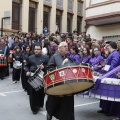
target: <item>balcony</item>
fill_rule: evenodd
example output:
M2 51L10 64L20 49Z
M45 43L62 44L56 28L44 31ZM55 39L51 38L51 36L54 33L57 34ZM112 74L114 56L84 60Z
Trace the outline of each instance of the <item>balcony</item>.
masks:
M88 25L104 25L111 24L120 23L120 8L119 10L120 4L120 0L107 0L107 1L99 3L93 4L86 8L86 21Z

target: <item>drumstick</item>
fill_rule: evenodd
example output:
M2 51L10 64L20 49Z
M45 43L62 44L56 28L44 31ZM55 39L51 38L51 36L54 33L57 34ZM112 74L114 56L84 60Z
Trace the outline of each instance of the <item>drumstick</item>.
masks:
M66 58L62 63L63 66L67 61L68 63L68 58Z
M38 67L38 69L33 73L38 73L36 72L40 71L40 67ZM39 66L43 65L43 63L39 65Z
M34 73L34 74L38 72L39 70L40 72L40 68L38 68Z

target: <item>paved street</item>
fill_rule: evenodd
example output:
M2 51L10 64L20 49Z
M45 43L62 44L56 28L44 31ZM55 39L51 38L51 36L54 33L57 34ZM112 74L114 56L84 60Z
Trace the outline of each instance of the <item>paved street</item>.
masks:
M6 77L6 79L2 81L0 79L0 120L46 120L46 113L45 108L40 111L37 115L33 115L30 109L29 103L29 99L27 94L22 89L21 84L20 82L15 84L12 83L11 74L11 72L9 77ZM83 98L79 96L75 96L75 120L111 120L116 117L107 117L103 114L98 113L95 111L100 110L99 105L99 100L95 99L93 99ZM53 120L55 120L54 118Z

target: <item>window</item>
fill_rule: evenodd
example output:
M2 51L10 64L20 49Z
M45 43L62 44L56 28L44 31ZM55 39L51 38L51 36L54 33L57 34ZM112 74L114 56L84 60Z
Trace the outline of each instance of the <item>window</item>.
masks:
M68 14L67 21L67 32L72 32L72 24L73 16L70 14Z
M44 16L43 21L44 19L43 24L43 29L45 27L49 28L49 12L44 11L43 15L44 14L43 18Z
M81 17L77 17L77 31L80 32L81 32L81 30L82 18Z
M35 8L29 7L29 32L35 32Z
M20 28L20 3L18 3L12 2L12 29L19 30Z
M37 28L36 27L35 29L37 20L36 17L36 12L37 4L34 2L30 1L29 4L29 32L31 32L35 33Z

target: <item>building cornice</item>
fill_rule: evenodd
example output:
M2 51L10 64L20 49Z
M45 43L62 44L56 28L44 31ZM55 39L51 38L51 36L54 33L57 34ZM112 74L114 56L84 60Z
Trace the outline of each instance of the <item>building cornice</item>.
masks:
M33 2L39 3L39 1L37 0L29 0Z
M90 3L90 6L85 9L87 10L88 9L97 7L106 5L115 3L120 2L120 0L110 0L108 1L103 2L94 4L91 5Z
M89 17L86 18L86 21L90 21L102 19L115 17L119 17L120 16L120 12L112 12L110 13L109 13L98 15L93 16Z

